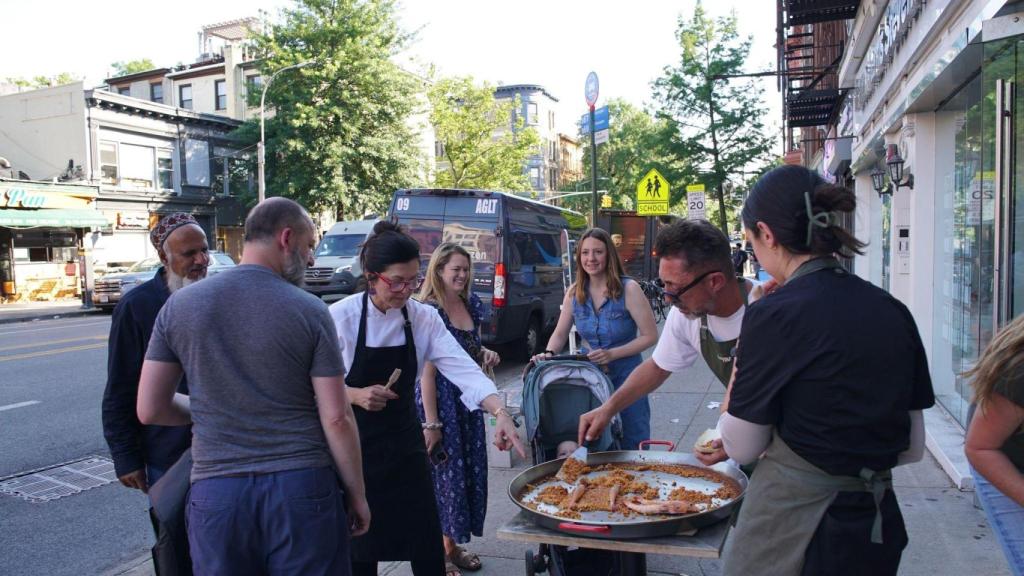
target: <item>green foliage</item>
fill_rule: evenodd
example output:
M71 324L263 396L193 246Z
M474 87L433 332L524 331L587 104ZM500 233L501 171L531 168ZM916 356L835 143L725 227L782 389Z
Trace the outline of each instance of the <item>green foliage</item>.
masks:
M532 190L524 169L530 156L536 153L541 140L534 129L526 128L523 116L514 113L520 106L520 99L495 99L493 87L487 84L476 86L471 77L440 78L428 91L428 98L431 104L430 121L435 131L435 137L443 146L443 156L439 157L434 182L436 187L485 189L508 191Z
M147 58L132 60L115 62L110 65L114 68L114 73L113 77L118 77L143 72L157 68L153 61Z
M420 168L414 136L408 122L420 101L423 81L400 69L390 58L405 46L409 38L396 24L393 0L303 0L281 13L282 21L266 26L263 33L252 38L258 54L265 54L259 66L266 82L274 72L298 63L315 61L314 65L287 71L276 78L267 89L267 110L275 114L266 120L266 152L267 196L287 196L305 205L311 211L333 210L338 220L358 218L369 212L383 214L395 189L412 185ZM238 139L253 145L259 140L259 116L237 131Z
M609 141L597 146L598 190L607 190L613 201L613 209L631 210L635 208L635 193L637 184L650 169L656 168L675 186L670 196L670 204L678 202L686 195L680 179L685 172L683 164L672 157L668 152L664 135L668 127L668 120L655 118L643 110L622 99L613 99L608 102L610 119L609 126ZM584 179L579 185L581 190L589 189L591 184L591 166L590 135L580 134L584 147ZM565 198L564 204L578 210L590 210L591 198L587 196Z
M663 136L675 166L683 170L682 183L704 183L709 193L708 214L728 234L727 211L735 215L742 197L724 193L726 179L738 184L753 172L760 172L770 161L771 140L764 126L765 107L760 87L752 80L741 81L720 78L724 75L742 74L752 40L739 38L736 14L711 20L699 1L689 21L680 18L677 33L681 54L680 63L665 69L663 76L654 82L656 100L660 106L657 116L666 120ZM709 210L713 204L717 215Z
M3 80L7 83L13 84L22 88L26 88L33 89L38 88L59 86L72 83L79 80L71 73L65 71L53 76L47 76L41 75L28 79L21 77L8 77Z

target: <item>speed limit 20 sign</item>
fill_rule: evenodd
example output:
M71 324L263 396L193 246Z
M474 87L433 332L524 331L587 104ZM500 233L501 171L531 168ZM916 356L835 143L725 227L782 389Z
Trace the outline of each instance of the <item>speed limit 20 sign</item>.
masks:
M705 204L705 188L704 184L693 184L686 187L687 195L687 219L706 219Z

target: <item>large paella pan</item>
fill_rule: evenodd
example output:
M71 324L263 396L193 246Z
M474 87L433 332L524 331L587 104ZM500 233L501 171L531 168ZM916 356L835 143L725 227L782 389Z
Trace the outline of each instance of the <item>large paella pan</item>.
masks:
M706 468L691 454L661 451L610 451L589 454L586 467L573 482L567 483L554 478L565 459L557 459L534 466L520 473L509 485L509 496L534 521L547 528L577 535L611 539L662 536L706 526L729 517L742 498L749 480L738 467L725 462Z

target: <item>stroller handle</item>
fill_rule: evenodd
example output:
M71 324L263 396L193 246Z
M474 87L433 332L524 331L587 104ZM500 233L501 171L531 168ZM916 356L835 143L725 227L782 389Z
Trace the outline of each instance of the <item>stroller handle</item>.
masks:
M545 358L544 361L564 361L568 360L573 361L589 361L589 357L585 354L576 354L572 355L555 355Z
M577 354L573 355L553 355L544 358L543 362L554 361L574 361L591 362L586 354ZM529 373L538 363L531 359L525 366L523 372L523 378L524 382Z

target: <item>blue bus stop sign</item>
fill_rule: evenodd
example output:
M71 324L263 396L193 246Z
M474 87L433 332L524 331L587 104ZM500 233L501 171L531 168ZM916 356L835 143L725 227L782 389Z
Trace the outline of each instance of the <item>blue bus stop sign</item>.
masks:
M599 83L597 74L592 71L587 77L585 85L585 95L588 106L593 108L598 98L599 90Z

